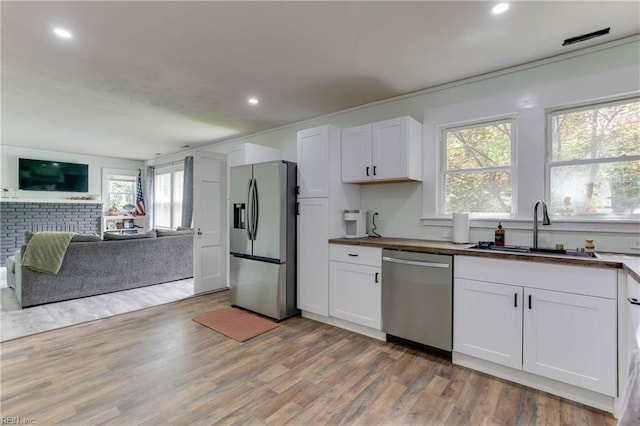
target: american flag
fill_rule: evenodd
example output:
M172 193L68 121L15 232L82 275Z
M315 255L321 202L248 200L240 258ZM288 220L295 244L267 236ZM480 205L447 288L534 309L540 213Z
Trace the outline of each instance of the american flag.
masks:
M138 173L136 184L136 205L135 209L133 213L134 216L144 216L146 211L145 210L144 196L143 196L141 176L141 172Z

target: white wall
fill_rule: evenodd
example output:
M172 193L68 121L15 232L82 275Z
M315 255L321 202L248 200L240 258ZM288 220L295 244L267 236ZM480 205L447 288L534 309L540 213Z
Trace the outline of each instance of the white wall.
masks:
M567 102L572 103L640 91L640 42L633 41L626 44L580 54L531 67L522 67L483 78L472 79L411 95L359 107L210 146L206 150L224 153L237 144L248 142L280 149L284 160L296 161L296 135L299 130L326 124L332 124L342 128L408 115L426 124L423 166L425 179L423 183L379 184L363 186L361 193L361 208L380 212L377 231L386 236L411 237L444 240L443 231L450 229L450 221L422 221L423 213L435 204L433 152L433 127L452 121L486 117L490 108L518 113L522 116L535 117L544 113L544 108ZM1 187L17 187L17 156L42 154L37 158L88 162L90 166L90 193L100 193L100 167L125 168L140 168L140 162L39 151L19 150L2 147L2 170L0 181ZM600 225L597 229L541 229L540 240L543 246L562 241L566 247L583 246L585 238L595 238L597 250L630 252L629 246L640 238L640 232L618 232ZM531 172L541 168L540 153L544 152L544 134L534 128L523 137L528 138L527 148L533 156L533 161L521 163L519 180L532 199L539 196L542 183L532 177ZM516 222L507 226L507 240L509 244L529 244L531 236L530 224ZM477 222L471 231L471 241L493 239L492 226ZM185 152L149 161L146 164L160 164L182 159L193 151ZM530 200L524 197L520 209L524 221L529 213ZM523 108L525 98L537 101L536 108ZM38 197L52 194L42 193Z
M26 158L87 164L89 168L89 193L58 192L44 191L20 191L18 197L28 199L63 199L80 196L97 195L102 201L102 168L137 170L143 168L144 162L138 161L67 153L4 146L0 148L0 188L18 189L18 157Z
M344 128L405 115L409 115L425 124L424 147L423 151L424 182L371 185L363 186L361 192L361 208L379 212L378 231L385 236L409 237L444 240L443 231L450 230L450 220L420 220L435 211L435 130L437 126L504 113L518 113L525 128L520 137L522 143L519 168L519 189L522 193L519 206L520 218L507 226L507 244L531 244L531 218L532 200L544 196L544 182L538 179L540 167L544 168L545 130L535 126L527 128L527 122L538 122L544 115L544 109L640 91L640 42L635 41L622 45L575 55L563 59L507 71L485 78L478 78L417 94L368 105L279 128L209 147L209 150L226 153L233 145L249 142L281 149L284 159L296 161L296 133L300 130L324 124L331 124ZM596 248L601 251L633 252L630 248L640 237L640 232L601 226L589 227L552 225L551 229L541 226L540 243L544 246L554 246L556 242L563 242L567 248L583 247L585 238L595 238ZM493 240L493 222L472 223L470 241Z

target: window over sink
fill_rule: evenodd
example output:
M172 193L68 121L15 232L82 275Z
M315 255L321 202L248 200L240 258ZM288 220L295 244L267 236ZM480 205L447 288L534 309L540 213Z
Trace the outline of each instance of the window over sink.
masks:
M547 163L548 193L552 215L631 219L640 217L640 98L630 98L606 103L592 104L548 112L548 132Z
M442 161L441 170L442 199L441 214L450 214L454 212L468 212L478 216L511 216L514 212L513 200L514 184L514 117L452 127L447 127L442 130L441 157Z

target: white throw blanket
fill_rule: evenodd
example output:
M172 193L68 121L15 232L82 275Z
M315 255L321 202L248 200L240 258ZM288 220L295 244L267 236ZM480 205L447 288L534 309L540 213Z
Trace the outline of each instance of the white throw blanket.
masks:
M622 410L618 425L621 426L636 426L640 425L640 349L636 349L632 354L630 361L629 371L627 384L622 405Z

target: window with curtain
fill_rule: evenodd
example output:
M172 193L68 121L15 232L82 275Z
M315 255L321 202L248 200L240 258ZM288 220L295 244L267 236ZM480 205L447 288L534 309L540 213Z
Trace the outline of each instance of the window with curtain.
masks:
M441 213L466 212L479 216L508 216L513 214L514 186L514 118L503 119L447 128L442 129L441 160Z
M175 228L181 225L182 213L183 186L184 172L181 166L172 166L174 167L156 168L155 172L154 193L154 226L161 228Z
M637 218L640 214L640 100L636 98L612 102L587 105L580 107L553 111L548 114L549 139L547 157L547 173L549 197L552 214L570 216L582 216L606 218Z

